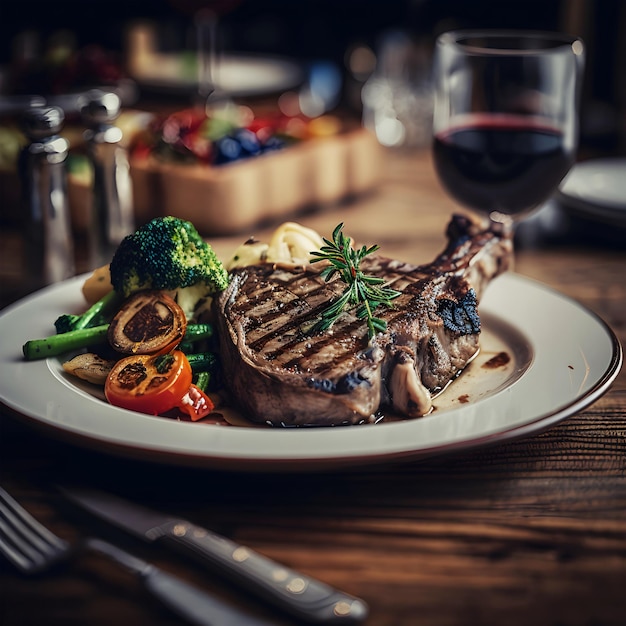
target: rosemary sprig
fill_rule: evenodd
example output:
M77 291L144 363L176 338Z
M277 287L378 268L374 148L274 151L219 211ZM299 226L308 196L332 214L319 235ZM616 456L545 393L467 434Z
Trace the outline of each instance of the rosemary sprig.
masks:
M325 245L318 251L311 252L312 262L328 261L329 265L319 273L328 283L337 273L347 285L339 298L323 311L319 320L313 327L313 332L321 332L330 328L348 306L356 306L356 317L366 320L369 340L378 332L384 331L387 326L386 321L373 315L375 310L380 305L391 307L393 299L400 295L400 292L384 285L385 279L367 275L359 268L362 258L380 249L378 245L364 246L357 250L352 247L350 240L342 231L344 226L342 222L333 230L332 241L324 238Z

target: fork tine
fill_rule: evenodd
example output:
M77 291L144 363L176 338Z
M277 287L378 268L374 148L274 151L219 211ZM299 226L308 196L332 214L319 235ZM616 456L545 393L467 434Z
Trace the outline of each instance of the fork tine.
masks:
M0 549L22 572L33 573L42 570L51 565L68 551L68 544L39 523L10 496L5 490L0 487Z
M0 552L6 556L19 570L25 572L30 571L31 567L31 561L27 558L19 551L14 548L11 544L2 538L7 535L6 525L2 522L0 522Z
M20 526L19 518L13 514L11 510L7 508L0 498L0 536L3 538L2 545L10 558L24 571L28 571L34 567L44 565L47 548L46 544L39 540L37 536L29 537L25 537L24 531Z

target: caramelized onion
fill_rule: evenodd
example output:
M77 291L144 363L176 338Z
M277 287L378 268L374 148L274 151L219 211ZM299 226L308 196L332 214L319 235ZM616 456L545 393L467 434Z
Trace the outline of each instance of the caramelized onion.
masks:
M186 317L180 306L169 296L165 293L160 291L142 291L133 295L127 300L111 322L108 332L108 339L111 346L116 350L125 354L160 354L170 351L179 344L185 333L187 325Z
M100 385L104 385L107 377L112 368L115 364L115 360L107 360L94 353L81 353L70 360L63 363L63 368L67 373L94 384Z

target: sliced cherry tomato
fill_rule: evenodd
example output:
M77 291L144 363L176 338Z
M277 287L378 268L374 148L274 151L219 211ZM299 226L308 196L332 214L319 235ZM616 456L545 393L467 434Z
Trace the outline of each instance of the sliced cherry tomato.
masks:
M119 360L109 374L105 383L105 396L110 403L123 408L153 415L161 414L179 406L190 389L192 381L192 371L188 361L183 352L176 350L170 353L162 355L135 355Z
M212 412L214 408L214 404L210 398L200 389L195 385L192 384L180 403L178 407L181 411L188 414L193 422L202 419Z

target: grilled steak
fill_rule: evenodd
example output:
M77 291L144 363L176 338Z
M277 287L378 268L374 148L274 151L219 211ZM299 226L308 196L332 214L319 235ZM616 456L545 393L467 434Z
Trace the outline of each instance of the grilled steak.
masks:
M321 312L341 294L346 284L337 278L327 283L319 276L322 263L304 267L283 267L268 263L232 270L230 286L215 301L225 381L238 404L252 420L281 426L346 425L369 421L382 408L407 417L423 416L432 409L432 397L456 377L478 352L480 324L476 305L488 281L509 268L512 257L511 236L498 227L484 228L464 216L454 216L447 229L448 245L432 264L418 266L374 255L366 256L360 264L365 273L380 276L401 293L391 308L379 307L375 314L387 322L387 330L368 341L366 323L350 312L344 313L327 332L316 334L310 331Z

